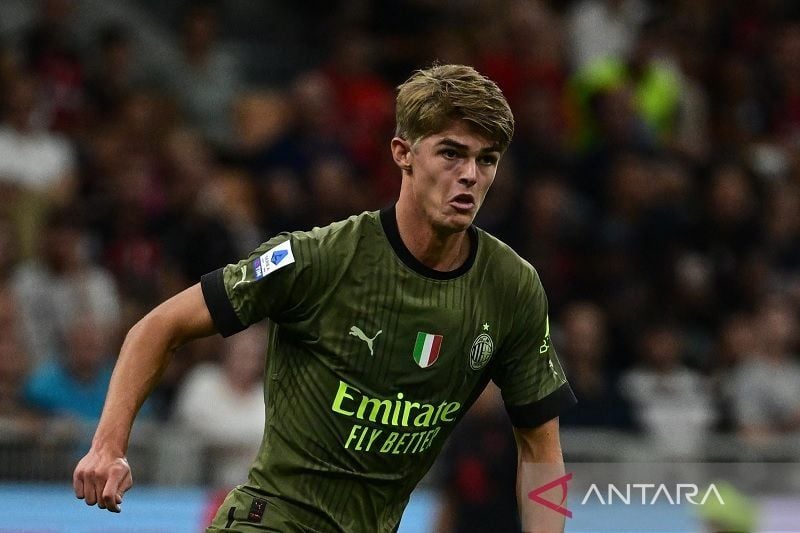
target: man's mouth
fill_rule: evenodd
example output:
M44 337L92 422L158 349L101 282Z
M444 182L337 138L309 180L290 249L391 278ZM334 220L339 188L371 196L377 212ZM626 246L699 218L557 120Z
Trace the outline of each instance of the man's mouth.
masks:
M476 204L473 194L463 193L455 196L450 200L449 204L459 211L469 211L474 209Z

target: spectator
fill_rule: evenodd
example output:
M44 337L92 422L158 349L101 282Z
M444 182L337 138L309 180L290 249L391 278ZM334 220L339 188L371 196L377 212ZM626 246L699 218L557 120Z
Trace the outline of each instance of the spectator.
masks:
M641 0L582 0L576 4L567 17L567 34L570 40L573 69L579 69L597 60L626 57L632 49L638 31L650 13L648 2Z
M344 143L347 154L354 167L370 180L381 178L387 172L386 165L379 163L386 158L381 157L385 149L384 143L379 140L391 136L394 124L392 87L382 78L375 73L375 54L373 41L357 31L342 32L336 43L330 61L321 71L329 83L335 99L334 104L335 108L341 111L343 120L336 125L337 137Z
M493 20L491 28L476 35L476 61L482 70L494 79L508 97L511 106L516 109L524 109L523 102L533 95L536 100L548 101L553 105L547 110L551 115L540 117L541 122L528 122L528 114L515 115L515 120L522 129L550 126L550 133L556 141L563 132L565 116L563 108L568 69L561 21L545 2L512 0L507 3L506 9L495 13L486 13L486 20Z
M130 152L132 148L123 126L119 124L105 124L87 137L84 154L86 159L83 171L81 193L88 230L97 237L102 251L102 262L115 277L123 294L148 299L143 294L155 292L157 271L161 260L157 237L150 234L151 217L158 216L165 202L163 188L147 170L147 166Z
M573 82L580 110L585 114L580 139L582 145L590 147L604 141L604 135L611 133L596 125L591 108L598 95L616 96L629 98L632 109L644 130L641 134L646 135L658 146L670 145L676 132L683 93L683 81L681 73L673 58L665 53L665 28L660 21L653 20L642 28L629 54L622 56L609 56L590 63L575 73ZM597 116L601 122L607 119L600 114L604 111L605 102L601 101Z
M17 237L15 231L16 229L11 220L7 217L0 215L0 287L7 285L19 260L19 249Z
M24 395L27 405L48 416L95 423L99 420L113 366L113 359L107 330L76 310L71 314L72 318L66 327L65 340L66 347L61 357L44 363L35 369L26 383Z
M597 252L592 254L592 262L587 277L591 280L592 288L600 292L593 295L610 314L612 321L622 329L627 329L639 322L653 300L656 287L649 283L650 272L645 268L644 256L641 252L648 242L649 235L645 235L644 230L656 198L657 184L652 160L633 153L624 153L613 159L609 174L599 185L603 187L602 196L603 205L597 207L604 215L590 230L592 234L591 246L599 245Z
M206 363L193 368L178 392L174 419L211 446L217 448L220 453L217 471L213 473L215 483L226 486L234 486L246 479L249 466L260 445L265 420L263 380L264 331L252 328L225 341L220 364Z
M39 98L40 85L38 79L29 74L19 73L10 82L5 96L4 119L0 126L0 194L4 199L1 209L7 215L11 215L16 224L23 256L29 257L36 250L37 238L46 209L52 205L64 205L74 198L75 190L75 155L68 139L45 130L37 115L41 110L42 102Z
M92 134L87 150L88 160L83 186L84 195L94 209L85 212L92 231L102 239L103 261L118 279L123 293L146 303L157 295L160 288L158 277L165 274L160 223L173 215L168 202L168 184L172 169L163 163L167 133L173 129L174 116L163 95L154 91L134 90L125 97L119 114Z
M85 69L80 60L76 35L70 27L74 10L74 0L40 0L38 17L26 33L23 44L25 53L26 67L41 80L42 100L47 106L43 117L45 128L68 133L77 133L83 125Z
M620 394L617 374L608 361L609 357L610 342L606 315L596 304L578 301L570 305L563 313L555 340L560 355L567 371L571 377L578 403L575 407L560 417L560 423L565 427L601 427L625 430L631 430L634 426L630 406L625 398Z
M797 314L791 303L784 298L773 297L766 299L760 306L755 317L757 346L753 352L747 354L736 370L733 379L733 409L737 430L742 436L755 442L761 442L781 435L800 430L800 365L796 362L798 334Z
M13 50L0 40L0 94L7 94L7 86L20 70L18 63L18 59L15 55Z
M789 286L800 274L800 189L796 183L784 182L775 185L769 192L764 213L765 245L766 251L769 255L769 261L774 267L781 280L781 286Z
M259 200L256 186L247 174L231 168L220 168L208 185L204 196L208 211L221 216L224 212L224 222L231 235L232 243L235 253L244 254L258 246L263 236L261 212L259 208L262 204Z
M95 115L95 122L100 121L105 117L114 115L119 111L127 95L131 91L134 80L132 43L130 35L127 29L120 25L109 25L100 31L97 38L98 42L99 54L96 60L96 64L90 74L87 83L87 96Z
M260 152L265 150L286 135L291 120L290 103L287 95L282 91L253 90L243 94L237 99L234 105L234 131L235 137L234 148L242 162L246 164Z
M767 88L758 82L761 77L760 66L737 54L730 54L722 59L717 71L718 83L727 89L717 92L718 98L712 101L712 111L715 115L717 132L716 140L720 147L735 150L743 150L752 143L765 136L769 129L769 116Z
M315 199L313 224L321 226L344 217L348 213L358 212L366 210L370 204L367 199L366 184L355 176L355 171L347 160L330 157L317 159L312 166L309 178L312 197Z
M32 437L39 428L37 415L23 401L22 389L30 369L30 361L25 352L17 311L18 307L11 290L0 281L0 438L17 437Z
M551 308L556 309L571 297L575 284L576 272L578 268L576 251L579 235L585 230L582 207L579 199L568 186L564 177L555 173L540 173L538 179L527 184L517 193L519 206L519 216L512 219L508 225L514 228L518 236L519 241L516 248L535 265L541 277L548 285L548 296Z
M739 310L754 307L762 295L753 290L753 282L764 283L764 279L747 279L745 266L750 259L760 252L764 228L759 222L761 205L756 179L742 165L734 162L724 162L713 167L706 191L703 213L695 222L697 229L692 232L692 245L709 257L713 264L715 288L721 307L730 310Z
M800 22L796 18L779 24L769 33L772 40L769 57L770 61L770 71L773 84L773 93L770 99L771 107L770 111L772 126L776 134L790 142L795 141L800 130L800 56Z
M712 389L714 393L714 398L719 408L720 416L718 427L721 431L731 432L737 429L734 407L737 403L736 376L741 373L742 365L754 357L760 345L758 341L756 329L753 318L746 314L735 314L723 321L719 329L711 377Z
M81 226L74 213L59 209L50 215L44 229L40 258L21 264L14 273L11 283L20 304L25 338L28 344L27 350L35 364L41 364L58 359L64 352L63 336L69 323L78 313L83 313L103 337L116 335L120 313L120 304L114 279L105 269L92 263L89 253L89 236Z
M644 329L639 338L640 363L623 375L621 381L621 392L631 402L635 419L651 440L655 457L666 458L696 457L701 453L704 439L716 417L707 379L699 373L684 366L683 361L684 341L681 330L672 325L657 323Z
M205 269L213 268L217 264L235 260L235 254L231 232L222 220L222 214L213 211L214 204L210 201L209 192L217 171L210 148L194 131L177 129L169 133L164 140L163 147L166 168L170 177L166 191L167 201L165 216L158 226L168 273L177 278L177 286L188 285L193 279L199 279Z
M182 22L182 61L167 74L171 89L175 92L190 123L201 131L207 140L220 147L230 147L233 139L231 121L233 100L241 87L240 77L235 57L222 49L217 42L218 15L211 3L194 3L186 12Z
M436 532L441 533L483 533L487 531L504 532L519 531L515 489L516 453L513 434L508 427L499 389L491 384L477 400L451 437L440 461L442 468L440 486L443 502L438 512Z

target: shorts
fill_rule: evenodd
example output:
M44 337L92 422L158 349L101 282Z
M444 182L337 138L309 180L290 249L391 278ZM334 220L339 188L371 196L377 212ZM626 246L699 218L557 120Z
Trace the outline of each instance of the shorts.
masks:
M210 526L206 529L206 533L319 533L314 530L300 525L287 516L273 503L267 498L254 492L243 486L239 486L231 491L224 500Z

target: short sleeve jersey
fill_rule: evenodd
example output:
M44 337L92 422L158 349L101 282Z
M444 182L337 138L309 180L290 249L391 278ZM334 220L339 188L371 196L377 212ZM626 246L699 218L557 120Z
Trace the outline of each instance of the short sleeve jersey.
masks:
M415 259L400 239L393 207L379 212L368 212L312 231L281 234L264 243L247 258L202 277L203 294L218 331L227 336L267 317L271 322L265 373L266 428L262 445L245 486L263 495L280 512L313 531L394 532L414 487L426 473L455 425L491 379L500 387L511 422L517 427L535 427L555 417L575 401L550 339L546 297L536 271L502 242L473 226L468 231L472 251L461 268L446 273L430 269Z

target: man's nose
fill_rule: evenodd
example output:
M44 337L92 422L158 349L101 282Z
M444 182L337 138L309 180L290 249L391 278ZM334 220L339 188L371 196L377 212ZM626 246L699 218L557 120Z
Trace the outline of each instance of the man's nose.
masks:
M459 182L460 183L468 187L470 187L476 183L478 170L477 167L477 161L471 158L467 158L464 163L462 167L460 175Z

